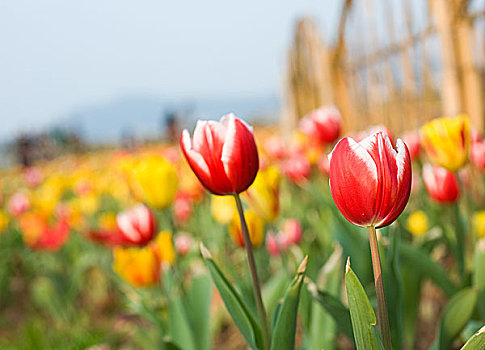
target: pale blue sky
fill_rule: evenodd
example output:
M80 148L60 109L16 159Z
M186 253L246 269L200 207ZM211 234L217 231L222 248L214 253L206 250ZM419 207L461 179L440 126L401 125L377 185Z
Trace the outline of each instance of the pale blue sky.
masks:
M315 19L322 31L332 35L341 5L341 0L247 0L243 1L189 0L172 1L160 0L87 0L79 1L57 0L0 0L0 138L23 129L35 129L53 122L85 106L121 96L135 94L147 94L164 97L253 95L279 93L286 61L286 53L292 39L295 20L302 15L309 15Z

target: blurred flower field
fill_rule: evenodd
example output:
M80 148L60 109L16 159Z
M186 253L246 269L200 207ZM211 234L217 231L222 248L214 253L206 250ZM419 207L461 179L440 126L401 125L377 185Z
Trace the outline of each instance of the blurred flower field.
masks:
M223 121L197 125L193 138L185 131L180 145L147 145L131 151L100 150L39 163L32 167L5 169L0 175L0 306L0 349L248 349L379 349L459 349L469 340L467 349L485 349L484 331L472 337L485 323L485 142L465 115L435 119L418 129L396 137L382 124L343 136L341 114L333 107L324 107L305 116L290 141L280 138L274 128L254 126L254 148L252 128L232 115ZM383 325L388 317L389 339ZM374 269L378 257L383 271ZM362 227L372 227L374 234L366 232ZM380 246L372 249L373 236ZM382 295L388 311L382 309Z

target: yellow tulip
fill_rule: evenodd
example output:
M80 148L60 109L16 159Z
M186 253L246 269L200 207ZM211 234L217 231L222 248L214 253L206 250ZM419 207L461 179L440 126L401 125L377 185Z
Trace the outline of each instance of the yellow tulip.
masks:
M8 216L4 211L0 211L0 233L6 229L8 225L9 221L9 217Z
M150 245L158 260L160 264L166 262L172 265L175 259L175 252L172 240L172 235L169 230L164 230L159 233L155 239Z
M267 222L271 222L275 220L279 213L279 194L280 174L276 167L271 166L259 171L254 182L245 193L244 198L245 200L253 210Z
M113 270L126 281L131 284L138 287L148 287L153 285L159 281L159 263L156 256L150 247L136 248L126 248L118 247L113 250L114 263L113 261Z
M235 214L237 214L237 208L235 200L232 196L221 196L211 195L211 211L212 215L217 222L222 223L227 223L231 221Z
M263 241L264 235L264 220L260 217L251 209L246 211L245 210L245 214L246 222L248 227L250 238L252 245L256 248L260 247ZM240 220L238 213L236 213L233 217L230 223L229 229L229 233L231 237L235 243L242 247L244 246L244 241L241 229Z
M176 193L178 182L177 174L174 166L163 158L159 156L148 156L134 163L132 170L134 179L140 190L146 202L153 207L159 209L163 209L169 206L173 201Z
M427 232L429 227L428 218L426 214L423 211L419 210L410 214L410 215L407 221L407 229L415 236L422 236Z
M485 210L481 210L481 211L475 213L473 217L473 225L475 229L475 231L478 237L483 238L485 237Z
M435 119L422 126L421 133L422 144L431 162L441 166L451 171L457 171L467 162L470 144L470 122L468 116L464 115L459 115L455 117L444 117Z

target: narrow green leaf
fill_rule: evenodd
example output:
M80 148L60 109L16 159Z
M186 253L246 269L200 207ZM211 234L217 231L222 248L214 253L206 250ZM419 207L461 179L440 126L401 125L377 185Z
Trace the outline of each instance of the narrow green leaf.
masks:
M181 348L185 350L195 350L196 348L193 332L190 326L187 314L185 310L180 296L174 293L170 296L168 319L169 317L169 333L173 343L177 345Z
M347 265L345 277L345 281L350 312L355 342L357 350L379 350L383 349L382 343L380 341L375 327L376 323L376 317L362 285L357 277L350 267L350 260L349 258Z
M221 296L228 311L236 325L252 349L263 349L262 334L260 326L243 301L239 294L230 283L213 260L208 250L201 244L201 252L211 275L213 281Z
M335 321L337 325L338 330L345 335L352 341L354 340L352 328L351 316L350 312L341 301L328 293L324 291L320 291L316 289L316 285L312 284L308 284L308 288L313 297L332 317Z
M485 269L483 268L485 265L485 239L481 239L476 245L474 260L473 279L473 285L477 288L479 292L478 305L478 309L482 320L485 319Z
M462 350L481 350L485 349L485 326L484 326L475 334L471 337L461 349Z
M286 271L282 270L280 272L271 278L265 284L262 291L262 296L264 304L269 315L273 315L278 305L280 300L284 295L287 286L290 281L290 279Z
M187 292L186 309L194 331L194 337L197 342L197 350L210 350L211 344L210 325L211 327L210 316L211 290L212 287L209 275L204 274L193 277Z
M298 268L297 274L288 288L285 294L283 302L279 311L272 337L271 344L271 350L293 350L295 346L295 339L297 316L301 289L306 271L307 257L305 258Z
M448 297L452 296L457 290L457 286L450 280L446 271L436 262L431 259L428 254L402 241L399 246L399 252L402 258L412 265L412 266L419 267L420 272L430 278L435 284L441 288Z
M466 288L454 295L449 301L443 311L438 331L438 349L442 350L446 350L450 349L453 341L461 332L473 314L477 299L478 294L476 290L471 288Z
M335 341L338 334L337 330L338 328L337 324L330 313L319 303L313 298L311 309L311 319L309 333L309 342L312 349L319 349L334 350L336 345ZM342 278L342 248L336 243L333 248L333 252L320 270L315 287L317 287L321 290L325 290L330 298L336 299L340 292L340 286ZM350 313L347 311L349 329L351 333ZM313 296L309 288L308 293ZM337 298L338 304L340 302Z
M166 350L181 350L181 348L172 342L168 340L164 340L163 343L163 349Z

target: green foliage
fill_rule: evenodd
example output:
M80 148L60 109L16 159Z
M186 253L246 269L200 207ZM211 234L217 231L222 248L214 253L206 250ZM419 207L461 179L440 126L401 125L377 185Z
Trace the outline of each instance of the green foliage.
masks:
M376 327L376 317L362 285L357 277L350 267L350 260L349 260L345 277L345 282L353 330L354 337L357 350L381 350L383 347L378 335Z

